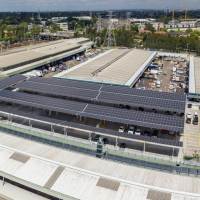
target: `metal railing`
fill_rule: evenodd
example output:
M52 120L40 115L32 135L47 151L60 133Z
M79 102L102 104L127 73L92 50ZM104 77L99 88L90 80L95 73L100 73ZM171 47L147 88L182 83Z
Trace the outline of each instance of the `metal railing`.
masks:
M49 144L57 147L71 150L76 151L94 156L96 156L97 145L96 142L89 141L82 139L75 138L68 136L50 132L18 124L7 121L0 121L0 130L4 131L4 132L26 138L43 143ZM156 157L156 155L152 156L143 154L139 152L127 150L122 150L118 148L112 148L108 145L103 147L103 153L104 151L102 158L122 162L133 165L156 170L185 175L200 176L200 167L196 166L191 166L182 164L178 165L176 161L166 157Z

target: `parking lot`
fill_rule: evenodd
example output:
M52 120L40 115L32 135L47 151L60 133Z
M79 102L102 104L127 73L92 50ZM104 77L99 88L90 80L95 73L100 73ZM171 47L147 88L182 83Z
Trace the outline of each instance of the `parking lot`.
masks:
M136 88L153 90L167 92L186 92L188 89L188 63L186 59L177 57L171 57L157 56L149 66L142 76L136 84L135 86Z
M97 55L103 51L104 50L98 49L92 49L83 54L78 54L64 59L59 61L42 66L28 72L24 73L25 76L30 77L43 77L47 78L52 77L57 74L64 71L69 69L81 63L86 61L91 58Z
M186 123L185 121L185 129L184 134L182 138L184 147L184 154L190 156L192 156L195 152L199 154L200 154L200 125L199 121L198 124L194 125L193 120L195 113L197 113L199 117L200 115L200 104L198 103L193 103L191 108L186 107L186 119L184 120L187 120L187 115L191 113L192 119L191 123ZM190 104L190 103L191 102L187 103Z

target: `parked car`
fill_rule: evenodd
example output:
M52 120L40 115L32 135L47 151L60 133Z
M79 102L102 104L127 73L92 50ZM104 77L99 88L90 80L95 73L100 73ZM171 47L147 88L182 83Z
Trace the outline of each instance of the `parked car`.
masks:
M118 131L121 133L124 133L125 132L125 128L122 126L121 125Z
M186 116L186 123L191 124L192 120L192 114L190 113L189 112Z
M128 135L129 134L133 135L134 133L134 127L132 126L130 126L128 131Z
M136 129L135 134L136 135L140 136L141 135L141 131L138 127L138 129Z
M198 113L196 111L193 117L193 123L194 125L198 125L199 120Z

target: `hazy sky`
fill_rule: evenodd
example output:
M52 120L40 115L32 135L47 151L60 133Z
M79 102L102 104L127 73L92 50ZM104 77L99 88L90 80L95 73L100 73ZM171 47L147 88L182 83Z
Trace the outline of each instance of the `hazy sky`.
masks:
M200 0L0 0L0 11L35 11L42 10L40 11L46 10L46 11L50 10L54 11L55 10L60 10L64 11L71 10L102 10L107 9L105 10L112 9L142 9L140 8L147 9L168 9L166 8L172 9L170 8L179 9L185 9L187 6L187 9L200 9Z

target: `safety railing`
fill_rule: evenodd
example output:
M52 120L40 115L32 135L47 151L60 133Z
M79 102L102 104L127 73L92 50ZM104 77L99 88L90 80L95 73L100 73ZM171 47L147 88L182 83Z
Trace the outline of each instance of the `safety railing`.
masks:
M7 121L0 121L0 130L10 134L17 135L21 137L28 138L32 140L37 141L55 146L88 154L96 156L96 152L97 148L96 142L89 141L82 139L75 138L68 136L60 134L42 130L14 123ZM124 150L117 148L112 148L108 145L103 147L103 153L102 158L109 159L120 162L124 162L133 165L157 170L162 171L179 174L198 176L200 176L200 167L196 166L187 166L183 164L179 165L176 161L164 158L153 156L147 155L134 151Z

